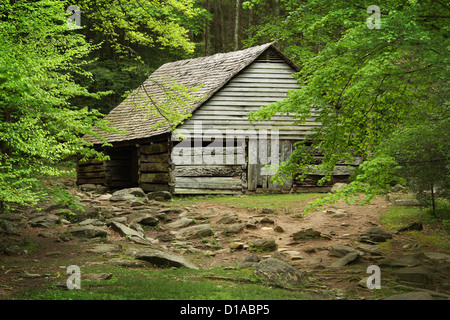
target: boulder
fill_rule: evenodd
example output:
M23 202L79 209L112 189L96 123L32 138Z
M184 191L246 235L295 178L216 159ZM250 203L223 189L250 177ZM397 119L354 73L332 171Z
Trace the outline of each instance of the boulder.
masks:
M412 257L408 257L394 258L389 257L381 259L377 263L377 265L381 266L400 267L412 267L420 265L420 261Z
M426 266L416 266L414 267L406 267L399 270L393 272L399 279L404 281L422 284L434 284L440 282L439 274L436 274L436 269Z
M42 215L34 218L29 221L31 226L34 227L49 227L54 225L60 222L60 217L56 216L58 215L50 214L45 214L47 215Z
M231 224L233 225L229 225L224 228L223 233L225 235L230 235L235 234L241 232L244 228L245 227L241 224Z
M107 230L103 228L90 225L86 225L86 226L75 227L67 229L68 233L69 233L75 237L82 238L106 237L108 234Z
M86 219L79 223L80 226L92 225L95 226L103 226L104 224L103 222L97 219Z
M258 263L255 267L255 276L262 279L266 282L273 285L285 288L296 287L306 285L307 281L305 277L305 273L300 271L294 267L280 260L273 258L268 259Z
M157 191L149 193L147 195L148 200L166 201L172 199L172 194L168 191Z
M145 195L144 191L140 188L125 188L127 189L122 189L114 192L110 198L109 197L109 201L115 202L122 201L133 200L137 200L137 196L141 198L146 196Z
M178 231L172 231L173 234L178 238L184 239L195 238L200 238L210 236L213 234L212 229L210 224L200 224L198 225L191 226L184 228L183 228Z
M118 232L119 232L120 235L126 237L136 237L140 239L145 240L145 234L143 234L119 222L113 221L110 224L112 228Z
M217 221L218 224L231 224L236 222L240 219L239 218L236 214L232 213L224 216Z
M351 247L342 245L333 245L328 248L330 257L331 256L339 257L343 257L349 253L357 253L359 252L355 249Z
M80 187L81 190L86 192L95 191L97 190L97 188L95 184L84 184L80 185Z
M173 222L165 224L165 227L169 229L178 229L187 227L195 223L194 219L189 218L185 217L183 217Z
M350 252L352 253L348 253L343 257L337 261L332 264L331 267L337 267L337 268L345 266L352 262L353 262L358 259L360 255L359 254L358 252Z
M135 256L138 259L143 260L149 262L158 267L184 267L192 269L199 269L196 266L184 258L179 256L157 250L151 249L142 249L137 252Z
M103 254L108 253L119 252L120 250L120 249L117 245L109 244L98 244L93 247L86 250L87 252Z
M321 232L318 231L311 228L307 228L309 229L304 229L294 233L292 236L295 242L295 240L297 240L314 238L318 238L321 236Z
M159 219L153 215L149 213L141 212L137 213L134 213L127 216L127 220L130 224L134 223L138 223L143 225L154 226L158 225L159 223Z
M142 189L138 187L133 187L135 188L128 188L119 190L113 193L112 195L132 195L136 197L144 198L145 197L145 193Z
M275 212L276 211L272 208L262 208L261 211L262 214L274 214Z
M265 238L264 239L260 239L255 241L250 244L250 248L257 251L273 251L277 249L277 245L274 238Z
M344 186L347 184L345 183L335 183L332 187L330 191L331 193L335 193Z
M370 244L370 243L377 242L384 242L388 239L392 239L392 235L390 233L379 227L372 227L374 228L370 228L361 234L360 242L366 242Z

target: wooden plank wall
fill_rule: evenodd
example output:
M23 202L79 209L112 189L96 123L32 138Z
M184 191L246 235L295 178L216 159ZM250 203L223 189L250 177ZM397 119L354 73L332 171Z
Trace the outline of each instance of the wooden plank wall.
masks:
M138 156L139 162L138 161L139 171L139 185L145 192L164 191L171 191L171 169L170 150L171 150L169 138L166 134L161 137L158 137L148 143L140 144L138 148L139 152Z
M246 68L215 94L197 110L193 114L180 128L194 132L195 127L195 121L201 121L203 130L214 129L224 131L230 129L256 129L279 130L280 140L301 140L316 127L321 125L315 121L315 113L304 125L295 125L292 116L280 115L275 116L269 121L259 121L251 123L247 118L247 114L251 111L256 111L262 106L270 104L285 98L288 90L295 90L299 88L292 75L296 71L282 60L273 60L269 62L259 59Z
M84 162L78 161L77 164L77 185L86 184L97 184L106 185L106 178L104 166L102 161L94 160L82 161Z
M174 165L173 178L174 176L174 194L240 194L246 186L246 174L245 170L246 166L245 157L245 144L241 143L236 146L230 147L223 147L216 155L212 149L206 146L187 148L175 146L173 150L180 159ZM212 155L206 159L205 155Z

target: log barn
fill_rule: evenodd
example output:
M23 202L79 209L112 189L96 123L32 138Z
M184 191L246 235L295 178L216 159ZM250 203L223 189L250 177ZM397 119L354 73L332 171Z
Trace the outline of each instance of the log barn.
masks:
M296 124L292 116L276 115L269 121L249 121L247 114L269 104L284 99L289 91L299 89L293 74L300 70L297 65L270 43L238 51L167 63L158 68L146 81L105 117L109 124L124 133L101 133L113 147L103 147L101 140L87 135L86 140L111 158L107 161L79 161L77 167L77 184L101 184L112 190L139 186L146 192L169 191L175 194L234 194L263 191L270 192L328 192L333 183L347 181L352 169L344 165L336 168L331 182L323 186L316 185L321 175L312 175L303 181L295 179L288 180L282 185L270 182L272 173L265 165L275 166L288 158L297 141L305 140L315 127L320 126L314 116L301 124ZM164 98L163 88L155 79L161 81L174 81L186 87L201 87L193 93L198 99L190 103L187 112L192 115L174 129L162 116L150 115L146 107L151 99L157 102ZM320 163L320 153L315 157Z

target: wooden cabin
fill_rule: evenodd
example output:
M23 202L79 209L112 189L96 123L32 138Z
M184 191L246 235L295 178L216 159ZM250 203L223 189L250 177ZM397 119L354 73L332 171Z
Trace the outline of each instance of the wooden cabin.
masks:
M106 162L91 161L78 163L77 184L100 184L112 189L140 186L145 192L160 191L169 191L175 194L235 194L261 191L282 192L329 191L333 183L346 181L351 173L351 168L344 166L337 168L331 182L319 187L316 182L321 178L320 174L309 176L305 181L289 180L281 186L270 182L271 174L264 166L268 164L277 165L288 158L296 141L304 140L311 131L321 124L314 121L314 116L303 124L294 124L293 117L277 115L269 121L250 122L247 117L248 112L257 110L262 106L284 99L288 91L299 89L292 75L299 71L298 67L272 44L270 43L234 52L216 54L212 56L178 61L165 64L155 71L138 89L115 108L105 118L113 126L126 134L107 133L103 135L114 147L101 148L101 141L93 137L84 137L111 158ZM157 101L164 95L160 86L151 79L171 79L187 87L202 87L194 94L202 99L192 103L188 111L192 116L179 125L174 133L161 116L149 116L145 107L150 96ZM180 135L185 139L180 141Z

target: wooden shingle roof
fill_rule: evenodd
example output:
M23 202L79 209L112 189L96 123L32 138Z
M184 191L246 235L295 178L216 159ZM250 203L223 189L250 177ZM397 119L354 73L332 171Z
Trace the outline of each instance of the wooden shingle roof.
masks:
M147 94L150 93L156 101L164 98L163 89L151 79L171 79L188 88L200 86L202 87L193 94L197 97L203 97L202 100L191 103L190 114L227 83L233 77L250 64L269 48L275 50L289 65L298 70L297 66L275 48L272 43L261 45L234 52L216 54L211 56L177 61L164 64L159 68L138 88L121 103L110 112L104 119L108 121L110 126L114 127L120 131L125 131L125 134L107 133L98 131L111 143L148 138L160 134L170 132L170 124L165 124L156 130L153 126L164 121L163 116L149 116L148 111L141 106L149 103ZM85 136L84 140L97 144L102 143L99 139L91 136Z

